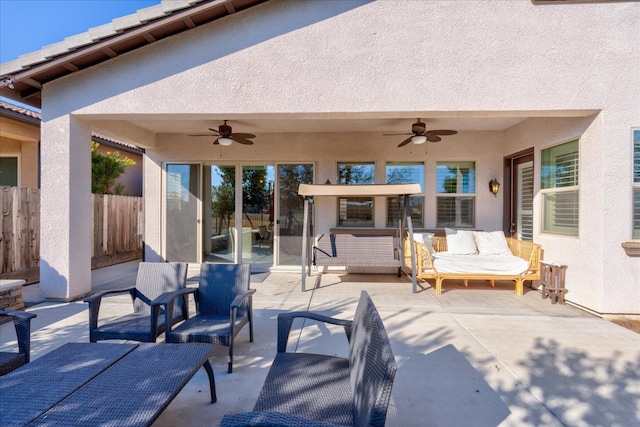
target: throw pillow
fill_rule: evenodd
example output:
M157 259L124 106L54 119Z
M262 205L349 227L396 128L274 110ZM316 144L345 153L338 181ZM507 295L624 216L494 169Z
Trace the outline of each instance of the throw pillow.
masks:
M447 252L451 254L462 255L470 255L478 253L474 236L475 232L470 230L458 230L446 228L445 229L447 244Z
M503 231L495 231L493 232L476 232L475 237L476 244L480 255L513 255L506 240Z
M426 245L429 251L429 253L433 255L435 251L431 240L434 235L434 233L414 233L414 241L422 243Z

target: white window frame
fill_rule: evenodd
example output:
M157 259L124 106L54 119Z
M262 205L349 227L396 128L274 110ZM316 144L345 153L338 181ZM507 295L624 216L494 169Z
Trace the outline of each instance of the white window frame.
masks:
M375 197L337 197L337 219L336 223L338 227L349 228L371 228L375 227ZM340 161L336 163L336 183L346 185L371 184L375 184L376 180L376 161ZM364 165L373 167L372 177L371 181L351 183L342 182L339 171L341 165ZM358 224L358 218L354 219L355 224L344 224L343 221L347 222L351 220L347 217L347 206L350 204L358 205L370 212L371 220L360 220L367 222L362 224Z
M576 137L564 141L541 149L540 154L540 183L541 205L540 225L542 234L560 235L570 237L579 237L579 229L580 223L579 219L580 213L580 166L581 162L580 153L580 139ZM544 152L559 147L574 143L577 145L577 184L565 186L556 186L545 188L543 168L544 170L545 165ZM556 195L564 193L576 193L577 201L577 222L575 225L575 232L571 231L571 226L566 226L547 224L547 220L551 220L545 214L546 210L550 207L547 200Z
M388 166L405 166L410 168L418 166L422 166L422 176L420 177L418 182L421 186L421 191L424 195L425 187L425 181L426 167L425 162L417 161L391 161L385 163L385 183L400 184L414 183L414 181L406 181L388 182ZM421 228L425 228L425 198L423 194L422 196L414 196L409 198L409 203L411 206L413 202L419 201L421 205L420 208L420 222L417 222L415 218L412 217L412 222L414 227ZM398 226L398 224L389 224L388 220L390 213L389 209L392 202L395 199L402 203L399 197L386 197L385 216L385 226L389 228L393 228Z
M475 228L476 220L477 202L476 198L477 190L477 162L474 160L443 160L436 162L436 167L435 174L436 180L435 184L436 200L436 227L441 228ZM473 170L470 174L470 179L473 179L473 191L452 193L440 192L438 188L439 183L438 172L438 167L442 165L456 165L469 164L469 163L473 164ZM470 219L471 223L467 224L459 222L443 224L439 217L439 204L440 200L445 198L454 198L459 201L465 199L469 199L471 202L473 211Z

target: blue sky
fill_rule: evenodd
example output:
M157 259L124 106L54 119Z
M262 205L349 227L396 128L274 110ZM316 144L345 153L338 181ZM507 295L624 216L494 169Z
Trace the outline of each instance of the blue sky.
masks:
M139 9L161 3L161 0L0 0L0 62L4 63L16 59L21 55L38 50L47 45L62 41L67 37L84 32L91 28L110 22L112 19L134 13Z

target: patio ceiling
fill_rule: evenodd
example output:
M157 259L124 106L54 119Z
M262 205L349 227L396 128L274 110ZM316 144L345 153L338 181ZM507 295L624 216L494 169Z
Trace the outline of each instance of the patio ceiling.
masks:
M225 119L238 132L261 134L268 133L398 133L409 132L413 123L419 118L426 123L427 129L453 129L459 132L480 131L503 131L532 117L583 117L595 114L598 110L568 110L562 111L446 112L339 113L297 114L242 114L212 115L184 114L149 116L114 116L95 118L99 120L112 120L129 123L157 134L188 134L207 133L209 128L217 128Z

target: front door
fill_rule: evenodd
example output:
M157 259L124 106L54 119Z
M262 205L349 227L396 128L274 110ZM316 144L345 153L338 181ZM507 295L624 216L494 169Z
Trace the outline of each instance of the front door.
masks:
M533 201L534 197L533 184L534 174L533 149L515 154L505 159L505 176L509 178L509 191L506 195L507 198L505 212L505 234L514 238L527 241L533 241Z

